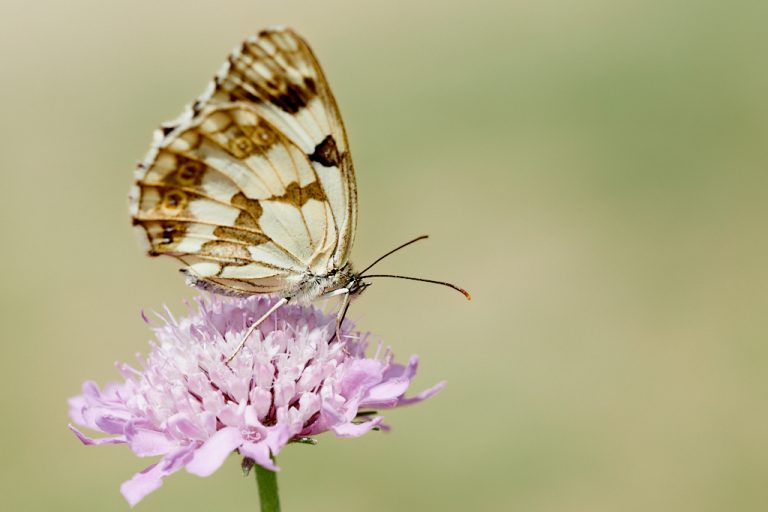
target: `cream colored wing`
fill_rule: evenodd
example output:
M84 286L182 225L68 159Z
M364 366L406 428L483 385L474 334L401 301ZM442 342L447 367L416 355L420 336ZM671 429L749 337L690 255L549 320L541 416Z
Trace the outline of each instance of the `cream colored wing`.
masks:
M142 226L149 244L149 253L173 255L187 264L192 275L220 290L241 293L288 293L307 272L322 276L346 264L354 234L356 219L356 187L346 137L334 99L317 62L307 44L288 28L261 32L234 51L205 94L194 103L178 119L162 126L156 133L154 146L137 172L136 183L131 195L134 223Z

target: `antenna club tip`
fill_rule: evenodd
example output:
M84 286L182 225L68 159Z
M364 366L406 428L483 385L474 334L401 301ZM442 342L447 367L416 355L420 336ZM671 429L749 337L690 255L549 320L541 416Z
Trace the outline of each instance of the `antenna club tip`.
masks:
M472 300L471 295L469 292L463 289L460 289L461 293L465 296L467 300L471 301Z

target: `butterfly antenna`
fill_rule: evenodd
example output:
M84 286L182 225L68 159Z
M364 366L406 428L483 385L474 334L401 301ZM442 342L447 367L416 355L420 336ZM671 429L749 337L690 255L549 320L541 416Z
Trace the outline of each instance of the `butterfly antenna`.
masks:
M428 238L428 235L421 235L391 250L382 256L377 259L367 267L359 273L360 277L363 277L363 274L385 258L398 251L414 243Z
M459 292L464 295L467 300L471 300L471 294L464 289L453 284L447 282L414 277L397 275L368 275L364 277L367 279L372 278L384 277L389 278L396 278L423 282L441 285L451 288Z

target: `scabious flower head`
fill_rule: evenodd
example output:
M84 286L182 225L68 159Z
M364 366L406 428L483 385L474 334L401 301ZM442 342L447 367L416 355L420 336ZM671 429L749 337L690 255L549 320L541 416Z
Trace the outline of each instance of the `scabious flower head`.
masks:
M153 328L156 338L146 359L140 361L140 370L118 363L124 381L106 385L102 391L93 381L84 383L82 394L69 400L72 422L110 436L92 439L70 424L74 433L86 445L127 444L137 456L162 456L161 460L138 473L120 487L131 506L159 487L164 477L183 468L196 475L207 476L216 471L233 451L266 468L277 471L272 458L288 443L328 431L343 437L357 437L375 428L386 429L381 416L363 413L422 401L442 389L443 382L411 398L403 397L416 371L418 359L414 356L407 365L395 364L391 353L379 345L373 357L365 357L368 335L355 331L351 322L345 321L340 333L343 343L331 341L337 320L313 307L286 305L273 314L255 330L242 350L227 363L250 325L273 305L276 299L260 297L233 299L200 297L188 316L176 320L167 310L162 323Z

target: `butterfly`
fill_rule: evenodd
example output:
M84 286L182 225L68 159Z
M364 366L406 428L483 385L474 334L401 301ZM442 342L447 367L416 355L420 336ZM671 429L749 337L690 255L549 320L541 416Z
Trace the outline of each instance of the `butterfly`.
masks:
M154 134L152 147L138 167L129 197L133 224L139 227L149 256L168 255L181 260L188 284L215 293L240 296L268 294L281 297L264 316L252 324L240 346L260 322L288 302L306 304L320 297L343 295L336 332L352 300L370 285L364 278L391 277L429 282L451 287L470 297L464 289L441 281L381 274L364 275L372 266L390 254L427 236L416 238L387 253L361 272L354 272L349 258L355 235L358 204L354 169L339 109L317 59L307 43L292 29L277 26L250 37L231 53L206 90L177 119L162 124Z

